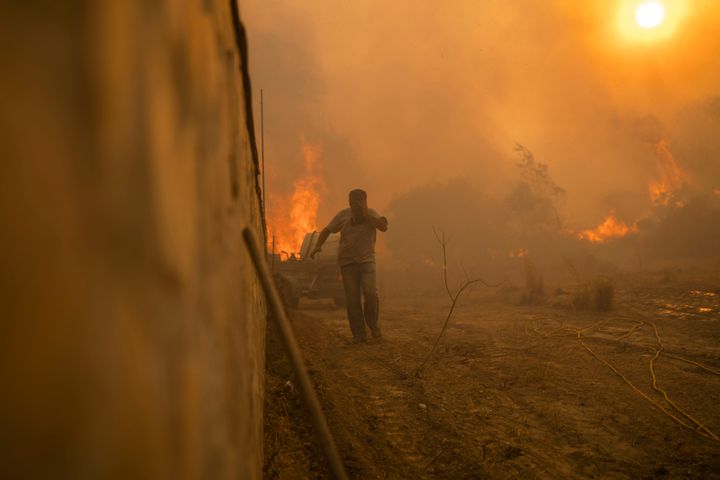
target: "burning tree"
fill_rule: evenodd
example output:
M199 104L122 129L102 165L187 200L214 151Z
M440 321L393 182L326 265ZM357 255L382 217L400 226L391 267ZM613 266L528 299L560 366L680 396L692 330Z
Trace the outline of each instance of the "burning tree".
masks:
M625 223L617 219L614 211L611 212L595 229L587 229L577 234L580 239L588 240L593 243L603 243L610 239L621 238L631 232L637 232L637 225L633 225L629 226Z
M658 178L649 182L648 187L650 196L653 206L668 206L672 202L679 202L675 197L682 187L688 183L688 176L679 165L675 159L669 146L669 142L662 138L654 147L657 162L658 174Z

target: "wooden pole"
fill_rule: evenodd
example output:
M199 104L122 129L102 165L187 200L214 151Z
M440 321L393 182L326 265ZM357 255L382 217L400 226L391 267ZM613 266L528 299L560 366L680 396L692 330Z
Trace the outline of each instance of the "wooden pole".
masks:
M266 203L265 170L265 164L264 131L264 105L263 88L260 91L260 99L261 107L260 105L261 117L261 155L262 177L262 194L263 212L267 215L266 207Z
M257 272L269 306L272 313L271 317L275 322L288 355L296 377L301 395L308 410L333 477L338 480L347 480L347 475L314 388L311 382L279 294L276 288L267 264L266 257L254 232L249 226L243 229L243 237Z

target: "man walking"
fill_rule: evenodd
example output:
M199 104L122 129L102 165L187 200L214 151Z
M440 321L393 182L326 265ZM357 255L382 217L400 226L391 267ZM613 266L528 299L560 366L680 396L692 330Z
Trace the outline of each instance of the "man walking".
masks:
M340 240L338 254L338 261L341 269L346 299L347 314L354 342L363 342L366 338L365 323L369 327L373 338L380 338L381 334L378 325L379 303L376 282L375 255L376 230L387 231L388 223L386 218L367 206L367 194L364 190L356 189L349 193L350 208L340 211L320 233L317 243L310 256L312 258L321 251L322 246L330 234L340 232ZM361 293L364 298L364 304L361 304Z

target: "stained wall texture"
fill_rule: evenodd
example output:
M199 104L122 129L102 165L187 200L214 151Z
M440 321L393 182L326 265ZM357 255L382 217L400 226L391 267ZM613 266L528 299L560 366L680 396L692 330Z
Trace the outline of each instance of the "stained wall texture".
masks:
M0 230L0 478L121 478L125 479L260 478L265 306L240 235L245 224L263 231L249 102L249 82L243 72L243 27L233 0L0 0Z

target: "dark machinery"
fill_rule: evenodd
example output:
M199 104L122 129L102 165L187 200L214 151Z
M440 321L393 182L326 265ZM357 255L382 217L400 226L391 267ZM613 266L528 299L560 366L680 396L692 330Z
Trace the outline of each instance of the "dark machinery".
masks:
M305 235L298 256L293 255L283 260L280 255L274 254L271 263L274 279L286 307L297 308L301 297L317 299L327 298L332 299L337 307L345 307L345 297L340 269L337 263L337 257L339 242L339 234L331 234L322 247L322 251L312 260L309 256L317 241L319 232L313 232Z

